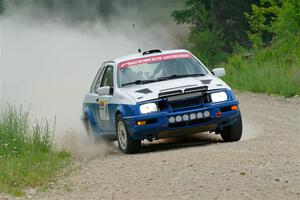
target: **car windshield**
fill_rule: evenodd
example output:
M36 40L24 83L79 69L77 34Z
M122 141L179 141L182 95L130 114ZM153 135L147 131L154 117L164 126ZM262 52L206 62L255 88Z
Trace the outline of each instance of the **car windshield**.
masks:
M144 84L152 82L162 81L171 79L187 77L194 76L203 76L208 73L204 66L190 54L186 53L179 53L175 54L168 54L157 56L126 61L119 64L118 67L118 83L119 87L134 84Z

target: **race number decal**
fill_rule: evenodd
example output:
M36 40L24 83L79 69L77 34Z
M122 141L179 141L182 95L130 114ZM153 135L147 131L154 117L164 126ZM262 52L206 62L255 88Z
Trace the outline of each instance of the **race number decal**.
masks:
M100 115L100 120L110 120L109 118L108 105L106 101L101 101L100 99L99 103Z

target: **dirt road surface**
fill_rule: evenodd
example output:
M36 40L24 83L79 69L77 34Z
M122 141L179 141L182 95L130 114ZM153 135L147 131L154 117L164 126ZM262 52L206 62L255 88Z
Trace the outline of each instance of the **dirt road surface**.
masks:
M119 152L116 145L109 147L109 151L103 152L88 159L73 159L77 167L73 169L70 175L55 182L46 191L30 190L26 198L35 199L125 199L261 199L300 199L300 98L285 99L281 97L275 97L259 94L241 93L237 95L240 100L244 121L244 134L242 141L234 143L222 143L220 137L212 134L197 135L185 139L167 140L144 145L142 154L133 155L124 155Z

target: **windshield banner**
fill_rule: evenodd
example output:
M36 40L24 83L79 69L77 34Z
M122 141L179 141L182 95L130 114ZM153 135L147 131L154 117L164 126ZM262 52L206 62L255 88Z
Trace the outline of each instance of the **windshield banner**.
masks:
M135 59L131 60L124 61L118 64L118 67L119 69L129 67L136 65L148 63L153 63L167 60L171 60L185 58L191 58L192 56L191 54L187 53L174 53L172 54L168 54L160 55L144 58Z

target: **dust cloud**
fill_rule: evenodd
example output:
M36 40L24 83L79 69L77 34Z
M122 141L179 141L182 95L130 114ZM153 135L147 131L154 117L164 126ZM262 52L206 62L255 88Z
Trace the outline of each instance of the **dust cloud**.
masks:
M52 124L56 123L56 141L67 140L64 144L73 149L86 149L73 151L81 156L86 153L92 155L102 147L87 149L88 144L80 119L82 108L83 95L88 92L91 83L102 62L130 53L136 53L138 48L147 49L155 48L168 49L178 47L178 39L176 35L182 30L176 28L170 18L169 24L153 23L144 27L142 21L138 21L137 34L132 29L132 21L123 16L115 16L108 22L99 19L91 21L82 20L75 23L67 20L60 16L38 13L30 14L28 6L25 11L16 11L12 8L5 11L0 17L0 43L1 47L0 58L0 110L4 109L7 104L19 106L30 107L30 112L33 119L47 118Z
M243 134L241 140L244 141L254 139L261 135L263 135L263 129L257 125L256 125L252 122L255 120L250 120L247 116L246 114L242 114L243 120Z
M61 134L55 139L60 139L61 141L65 141L63 145L63 146L55 146L59 149L62 148L70 152L73 157L81 160L84 159L89 159L98 156L105 156L115 154L119 154L120 152L117 146L117 142L112 142L101 140L96 140L92 138L86 136L86 134L81 132L77 132L74 130L68 130L70 131L65 131L65 134ZM57 145L62 144L58 142L56 142Z

